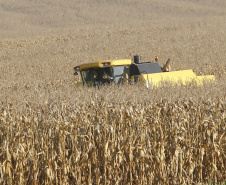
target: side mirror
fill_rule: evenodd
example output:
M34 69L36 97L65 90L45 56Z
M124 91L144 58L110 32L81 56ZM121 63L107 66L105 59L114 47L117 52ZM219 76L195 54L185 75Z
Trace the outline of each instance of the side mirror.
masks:
M78 74L78 72L75 72L74 75L77 76Z

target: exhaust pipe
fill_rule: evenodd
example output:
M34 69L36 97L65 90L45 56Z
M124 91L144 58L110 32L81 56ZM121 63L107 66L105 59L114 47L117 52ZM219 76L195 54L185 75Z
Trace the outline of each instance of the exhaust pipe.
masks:
M141 58L141 56L139 55L135 55L134 58L134 63L137 64L141 64L142 63Z

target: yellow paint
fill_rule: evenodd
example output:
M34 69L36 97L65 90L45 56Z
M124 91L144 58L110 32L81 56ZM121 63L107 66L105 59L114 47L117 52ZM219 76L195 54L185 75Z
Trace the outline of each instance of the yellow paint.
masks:
M139 77L139 81L147 85L147 87L152 86L158 86L165 82L169 83L172 85L188 85L192 83L194 83L197 85L203 85L203 83L213 81L211 82L215 81L215 76L213 75L198 76L191 70L183 70L179 71L175 71L158 73L148 74L144 74L138 75ZM120 60L108 60L92 63L84 64L77 66L74 69L79 66L80 70L78 71L86 70L92 68L102 68L115 66L126 65L131 65L133 60L129 59L122 59ZM102 67L103 63L109 63L109 65L103 66ZM134 81L134 76L131 76L131 81ZM129 78L128 73L126 77L128 80ZM79 86L81 85L80 83Z
M80 67L80 71L89 69L90 68L101 68L114 66L125 65L131 65L132 61L131 59L122 59L118 60L107 60L93 63L89 63L80 65L75 67L74 70L76 67ZM110 63L110 65L104 66L100 65L104 63Z
M140 80L144 82L153 86L159 86L161 83L166 82L170 82L170 84L174 84L178 85L182 84L183 85L187 85L191 83L195 83L198 85L202 85L204 81L215 81L215 77L214 75L198 76L191 70L184 70L180 71L176 71L159 73L149 74L143 74L138 76L140 76Z

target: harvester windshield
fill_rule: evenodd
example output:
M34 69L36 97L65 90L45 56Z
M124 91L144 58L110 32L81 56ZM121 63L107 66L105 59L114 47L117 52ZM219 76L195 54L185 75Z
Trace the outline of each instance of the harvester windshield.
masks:
M111 66L113 67L97 68L90 68L86 70L82 70L81 73L83 84L85 84L89 86L94 86L104 84L109 84L113 82L117 84L118 84L120 78L124 77L128 76L128 70L129 66Z

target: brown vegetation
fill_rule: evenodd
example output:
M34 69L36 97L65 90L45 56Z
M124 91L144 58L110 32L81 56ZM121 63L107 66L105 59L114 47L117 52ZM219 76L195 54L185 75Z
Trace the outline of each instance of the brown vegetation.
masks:
M224 182L226 178L225 169L226 163L225 159L226 143L225 131L226 127L225 110L225 103L219 98L212 100L203 98L170 100L166 99L155 101L139 97L141 90L134 91L135 97L128 100L124 98L113 102L113 93L117 96L117 91L111 87L94 93L83 102L78 99L76 103L64 102L59 104L51 103L40 107L28 102L22 113L17 112L11 104L1 110L0 142L1 146L1 180L11 184L19 183L52 184L58 183L63 184L67 183L86 184L187 184L202 182ZM159 93L157 89L148 93ZM110 101L107 97L111 96Z
M225 14L226 5L225 1L203 0L197 1L193 0L151 1L144 0L110 1L105 0L89 1L52 1L6 1L0 3L0 81L0 184L7 184L54 184L59 183L92 184L190 184L226 181L226 141L225 128L226 120L225 116L226 78L226 33ZM193 69L198 75L207 74L214 74L216 78L216 83L199 87L171 87L165 86L158 89L146 89L135 85L116 88L112 87L104 87L100 89L79 89L75 87L77 80L73 75L73 67L81 63L107 59L130 58L135 54L141 54L144 61L152 60L157 54L162 66L170 56L173 70L186 69Z

